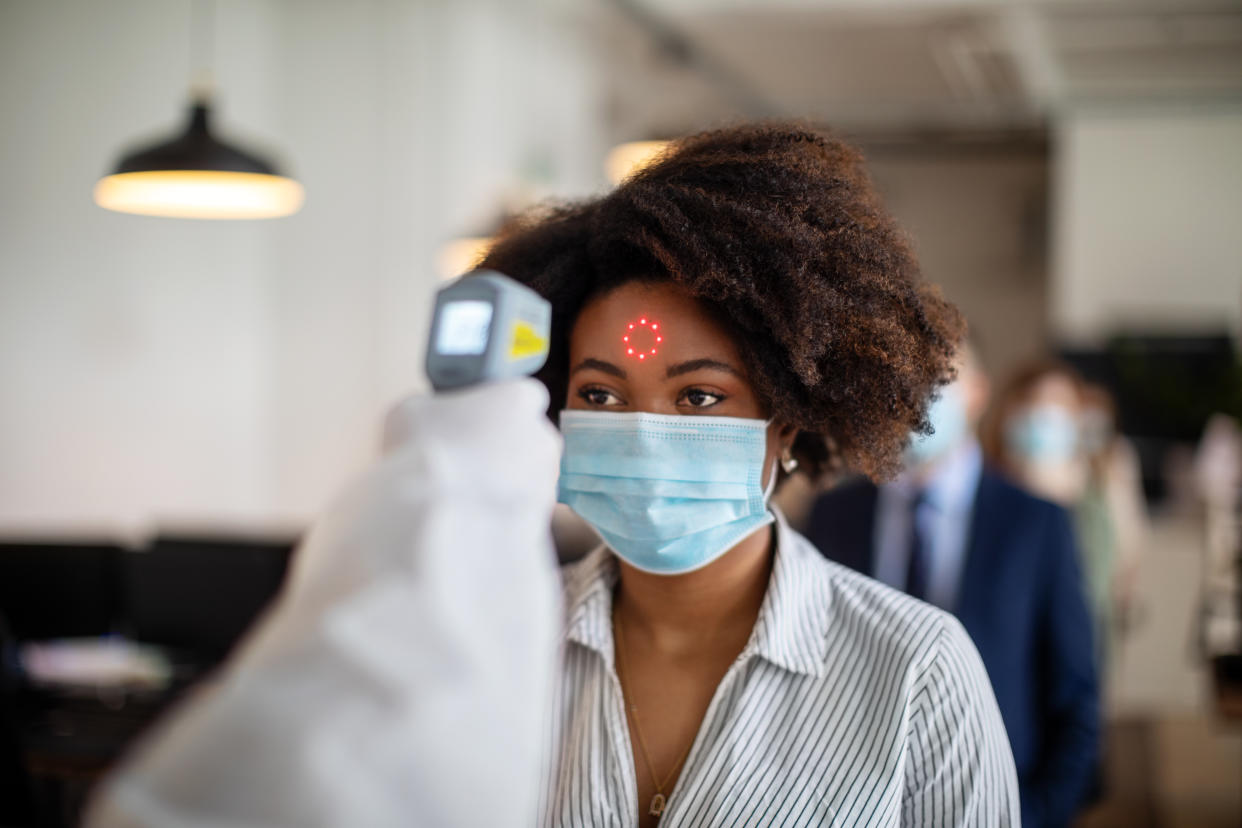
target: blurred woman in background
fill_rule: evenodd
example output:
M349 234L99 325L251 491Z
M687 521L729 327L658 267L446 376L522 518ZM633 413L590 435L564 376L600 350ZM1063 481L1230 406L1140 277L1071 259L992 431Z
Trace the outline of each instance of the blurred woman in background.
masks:
M1071 508L1081 501L1089 481L1089 464L1081 437L1084 408L1084 385L1077 373L1067 365L1052 361L1038 361L1025 365L1003 386L984 431L984 446L989 458L994 464L1036 495Z
M1089 469L1089 480L1085 495L1085 515L1097 514L1094 530L1083 527L1084 533L1093 530L1099 537L1084 540L1084 551L1094 545L1111 545L1113 552L1112 574L1095 586L1110 635L1123 635L1134 619L1136 586L1142 550L1147 540L1149 525L1138 454L1132 442L1119 432L1116 403L1111 393L1100 385L1087 383L1083 385L1082 442Z
M1005 385L984 428L983 441L988 460L1034 494L1069 508L1073 514L1085 581L1095 620L1095 636L1100 665L1103 669L1109 641L1131 608L1139 552L1145 537L1147 524L1137 457L1132 445L1116 431L1116 409L1111 395L1104 387L1088 385L1071 366L1052 360L1039 360L1022 367Z

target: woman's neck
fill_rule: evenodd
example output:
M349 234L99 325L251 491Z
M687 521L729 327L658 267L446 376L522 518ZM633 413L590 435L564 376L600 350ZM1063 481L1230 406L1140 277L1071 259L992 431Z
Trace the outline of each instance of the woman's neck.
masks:
M619 560L620 576L614 609L628 636L646 639L649 645L670 656L692 655L721 646L730 646L729 642L741 638L743 646L753 627L765 594L772 567L774 526L765 528L749 536L711 564L688 574L671 576L642 572Z

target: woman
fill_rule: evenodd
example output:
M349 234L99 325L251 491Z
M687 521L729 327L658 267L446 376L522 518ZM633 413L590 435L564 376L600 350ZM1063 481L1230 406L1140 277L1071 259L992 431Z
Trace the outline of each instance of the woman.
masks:
M559 497L595 527L607 544L565 570L566 642L555 714L555 755L541 822L559 825L1017 825L1018 801L1012 758L986 675L961 627L947 615L828 562L768 508L767 501L781 472L819 475L841 465L880 477L894 470L912 431L927 431L927 401L946 380L962 328L958 313L921 280L911 252L878 202L856 152L836 139L799 126L777 124L721 130L687 138L605 198L559 209L508 234L482 264L530 284L554 304L553 344L543 373L566 440Z
M1113 639L1131 609L1141 547L1146 541L1147 521L1137 454L1130 442L1117 432L1115 405L1107 389L1087 384L1073 367L1053 360L1037 360L1020 368L1001 392L985 432L985 449L991 462L1033 493L1070 509L1094 622L1094 636L1099 674L1107 677L1108 656Z
M999 395L985 429L984 446L990 461L1036 495L1071 508L1081 499L1089 481L1088 457L1082 437L1085 389L1082 379L1072 367L1053 360L1038 360L1023 366L1012 376Z

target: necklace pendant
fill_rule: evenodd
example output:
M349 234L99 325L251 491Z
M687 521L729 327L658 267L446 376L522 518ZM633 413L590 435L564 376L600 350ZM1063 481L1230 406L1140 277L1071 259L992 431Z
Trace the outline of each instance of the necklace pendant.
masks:
M666 806L666 797L661 793L656 793L652 799L649 808L649 815L657 817L661 816Z

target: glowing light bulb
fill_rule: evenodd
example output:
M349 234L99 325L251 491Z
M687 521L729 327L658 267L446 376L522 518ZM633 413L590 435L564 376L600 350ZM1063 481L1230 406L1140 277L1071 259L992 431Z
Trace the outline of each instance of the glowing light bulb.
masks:
M632 355L634 352L632 348L626 350L628 355Z
M669 142L660 140L651 140L647 141L634 141L621 144L613 148L606 157L605 169L609 180L616 185L654 161L667 146Z
M114 211L144 215L208 219L254 219L286 216L298 212L304 200L304 190L297 181L277 175L258 173L201 169L175 170L148 170L108 175L95 185L94 200L100 206Z
M446 280L454 279L461 275L474 269L486 256L495 240L490 237L460 237L447 243L440 249L437 259L437 269L441 277Z
M639 357L640 361L641 360L645 359L646 354L640 354Z

